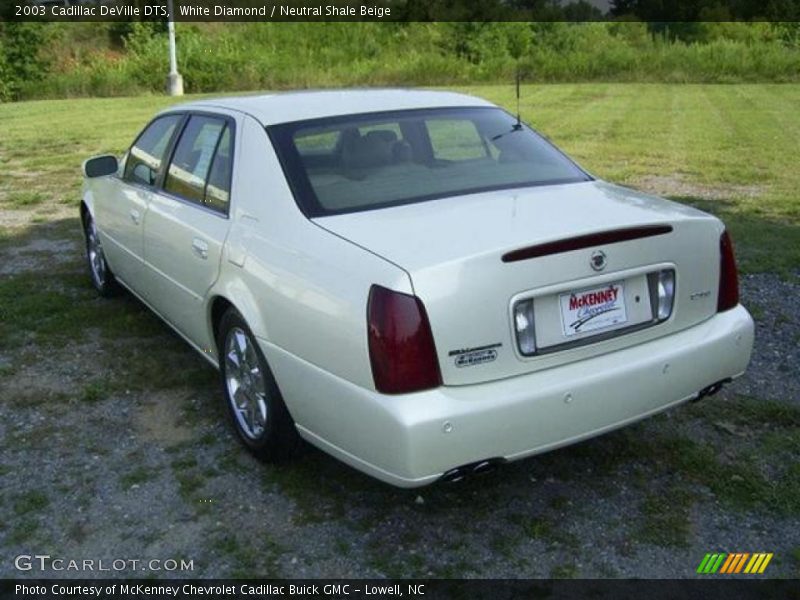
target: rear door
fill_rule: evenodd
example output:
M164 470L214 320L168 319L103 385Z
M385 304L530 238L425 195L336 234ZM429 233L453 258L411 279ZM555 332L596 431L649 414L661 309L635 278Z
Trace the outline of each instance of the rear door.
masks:
M212 342L208 337L203 299L218 275L222 248L228 230L235 128L235 119L225 115L202 113L189 114L170 158L161 188L153 195L145 222L144 245L147 297L156 309L192 341L205 349Z
M139 293L142 289L143 259L143 231L142 226L149 202L164 167L165 158L175 133L183 118L183 114L170 114L155 118L142 132L131 147L124 162L123 170L119 179L108 179L112 183L108 186L109 196L95 205L95 216L109 263L119 278Z

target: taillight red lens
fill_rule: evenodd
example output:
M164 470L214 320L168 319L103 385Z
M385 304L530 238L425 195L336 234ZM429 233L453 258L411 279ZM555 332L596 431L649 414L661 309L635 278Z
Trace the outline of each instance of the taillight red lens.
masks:
M419 298L373 285L370 291L368 306L368 341L370 358L375 386L379 392L389 394L408 393L436 387L442 383L436 350L430 326L425 309Z
M717 312L725 311L733 308L738 305L739 301L738 280L738 274L734 254L732 241L727 231L724 231L720 239L720 273Z

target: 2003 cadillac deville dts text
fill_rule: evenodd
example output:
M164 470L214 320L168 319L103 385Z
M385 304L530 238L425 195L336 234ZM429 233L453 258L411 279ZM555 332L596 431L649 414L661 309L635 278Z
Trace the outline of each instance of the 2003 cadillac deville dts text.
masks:
M239 438L254 454L269 461L287 458L302 437L356 468L395 485L413 487L482 470L594 436L715 391L747 368L753 341L753 320L739 303L737 274L730 237L719 219L689 207L596 180L518 119L486 101L459 94L421 91L365 90L307 92L198 101L166 110L147 125L121 160L106 155L87 160L81 213L91 279L104 297L124 286L139 297L220 370L223 392Z

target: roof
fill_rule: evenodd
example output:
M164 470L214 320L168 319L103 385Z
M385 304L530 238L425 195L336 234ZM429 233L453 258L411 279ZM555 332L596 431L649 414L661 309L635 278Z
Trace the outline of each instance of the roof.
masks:
M342 115L397 110L443 107L466 107L495 106L489 102L479 98L459 93L408 89L348 89L287 92L258 95L235 96L200 100L176 106L169 109L203 109L224 108L247 113L266 125Z

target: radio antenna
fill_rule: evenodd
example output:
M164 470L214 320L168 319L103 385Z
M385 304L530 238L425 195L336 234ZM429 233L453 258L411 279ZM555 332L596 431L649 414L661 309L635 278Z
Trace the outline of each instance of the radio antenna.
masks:
M506 135L523 129L521 121L520 110L520 71L517 67L516 76L516 97L517 107L516 121L509 131L502 132L490 138L492 142Z

